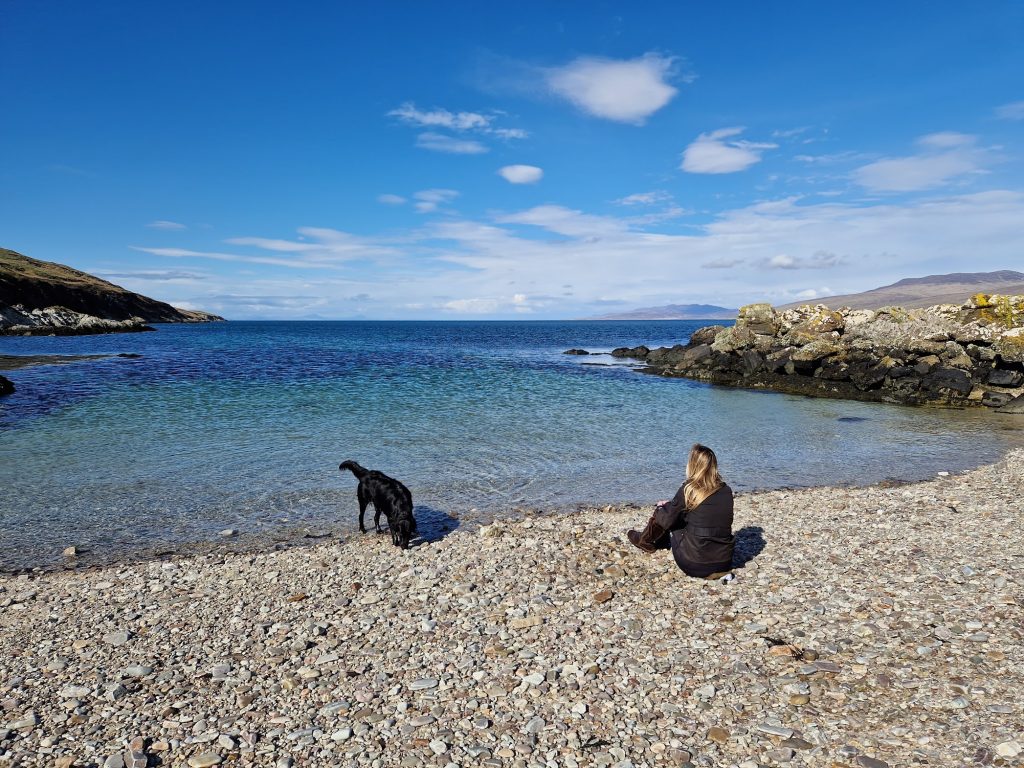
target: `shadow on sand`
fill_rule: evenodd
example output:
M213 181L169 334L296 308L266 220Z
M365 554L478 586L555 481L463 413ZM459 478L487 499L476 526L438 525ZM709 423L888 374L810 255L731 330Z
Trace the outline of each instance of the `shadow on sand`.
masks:
M758 556L766 546L763 527L757 526L747 526L734 533L735 541L733 563L733 568L741 568Z
M439 541L461 525L461 521L447 512L425 505L414 505L414 512L418 532L416 537L411 543L412 548L424 543Z

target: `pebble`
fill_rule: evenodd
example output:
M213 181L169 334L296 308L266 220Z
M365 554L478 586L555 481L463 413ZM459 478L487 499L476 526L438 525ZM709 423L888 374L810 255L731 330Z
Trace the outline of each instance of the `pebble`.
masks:
M125 645L130 640L130 633L126 631L117 631L106 635L103 637L103 641L108 644L116 647Z
M211 752L207 752L191 757L186 761L191 768L210 768L211 766L218 765L223 761L219 754Z
M436 678L419 678L408 684L408 688L413 691L426 690L436 688L440 682Z
M997 745L995 749L996 754L1002 757L1017 757L1024 749L1019 742L1011 740L1003 742Z

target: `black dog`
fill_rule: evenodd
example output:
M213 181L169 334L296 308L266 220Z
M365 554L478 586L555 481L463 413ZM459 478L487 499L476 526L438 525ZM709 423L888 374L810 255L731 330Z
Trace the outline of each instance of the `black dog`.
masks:
M372 503L375 510L374 523L378 533L383 532L379 523L382 512L387 519L393 543L404 549L409 548L409 540L417 532L411 493L401 482L375 470L367 470L354 461L343 461L339 466L340 471L349 470L358 480L357 496L359 504L359 530L365 534L364 515L368 504Z

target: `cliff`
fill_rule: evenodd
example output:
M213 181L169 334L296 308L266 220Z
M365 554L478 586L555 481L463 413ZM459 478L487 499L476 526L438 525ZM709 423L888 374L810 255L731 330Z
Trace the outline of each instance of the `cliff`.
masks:
M63 265L36 260L8 249L0 249L0 333L96 333L131 330L144 330L145 323L169 323L218 321L224 319L204 312L178 309L170 305L130 291L88 274Z
M760 388L807 395L919 405L985 406L1007 412L1024 413L1024 296L976 295L962 305L938 305L923 309L885 308L878 310L830 309L822 304L780 311L765 303L742 307L734 327L709 326L694 333L688 344L652 350L646 347L614 349L613 356L643 359L648 373L691 378L725 385Z

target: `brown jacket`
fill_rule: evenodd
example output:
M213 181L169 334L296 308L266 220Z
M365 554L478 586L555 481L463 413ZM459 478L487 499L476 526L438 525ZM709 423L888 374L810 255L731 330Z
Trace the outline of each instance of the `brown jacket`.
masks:
M658 524L671 533L671 547L676 564L688 575L698 577L729 570L732 565L734 538L732 534L733 512L733 494L728 485L724 484L692 510L687 510L684 497L685 483L672 500L656 509L654 518Z

